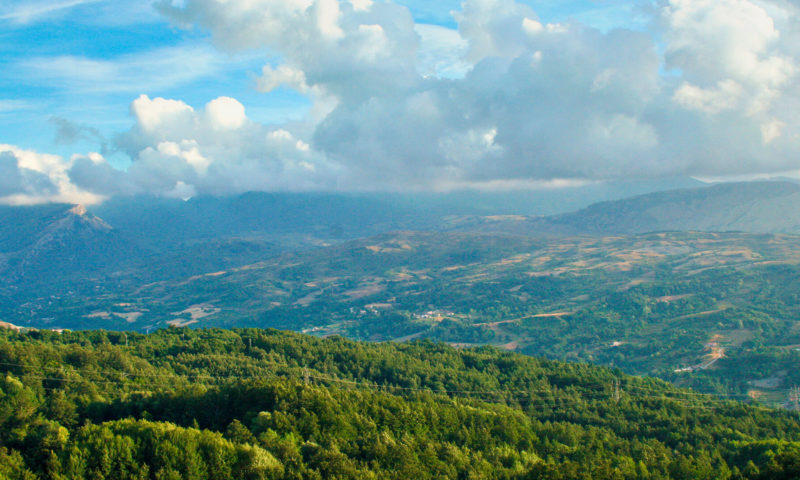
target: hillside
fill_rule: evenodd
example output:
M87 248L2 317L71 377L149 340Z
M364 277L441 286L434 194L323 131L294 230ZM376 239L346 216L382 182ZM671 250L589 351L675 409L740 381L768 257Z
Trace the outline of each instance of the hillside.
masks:
M573 214L544 218L517 216L444 216L435 208L420 218L413 215L421 206L400 208L389 203L360 205L366 197L325 194L259 194L225 199L143 202L135 215L126 207L107 205L112 222L76 207L65 205L0 209L3 285L0 289L0 320L24 327L67 329L100 328L147 331L170 326L272 327L378 341L429 338L460 345L492 344L513 351L558 359L585 361L622 368L628 373L652 375L719 394L755 398L772 405L785 404L800 375L792 366L799 358L800 333L797 286L800 243L795 235L772 234L677 232L658 234L602 235L622 225L631 230L673 227L760 228L769 223L765 209L784 219L784 228L791 230L793 214L776 207L794 200L798 186L789 183L765 182L658 193L594 206ZM530 231L538 223L591 231L585 236L541 235L511 236L468 231ZM368 238L347 240L350 236L400 225L428 222L439 217L438 231L427 233L382 233Z
M454 215L443 219L443 229L455 231L557 236L572 235L613 235L668 231L696 231L717 232L738 231L752 233L800 233L800 184L782 181L755 181L661 191L617 200L599 202L573 212L544 216L516 215Z
M430 342L367 344L336 338L323 339L265 330L207 330L169 329L149 335L95 331L62 333L0 331L0 406L0 474L3 478L186 479L464 479L760 479L793 478L800 458L800 428L796 414L716 400L651 379L626 376L609 369L537 359L488 348L460 350Z
M4 288L34 284L41 282L52 284L75 279L95 279L106 270L142 252L101 219L89 212L81 205L56 205L29 207L0 207L0 272L5 278Z
M652 193L626 199L598 203L573 213L564 214L535 221L530 226L531 230L563 234L625 234L658 231L738 231L754 233L800 233L800 184L785 182L747 182L721 184L708 187L684 189Z
M181 278L201 273L244 265L286 251L266 240L230 236L188 240L183 242L155 245L148 240L146 232L125 231L114 227L81 205L52 204L37 206L13 207L0 207L0 273L4 281L0 288L0 303L20 304L31 303L38 308L37 299L50 297L95 295L137 287L147 282Z
M800 237L788 235L669 233L613 237L586 237L546 238L450 233L397 233L276 257L253 265L144 285L134 290L85 297L49 299L50 304L33 315L13 304L3 311L5 320L18 325L46 328L105 328L146 331L171 325L199 327L270 327L380 341L431 338L458 345L493 344L514 351L559 359L585 361L623 368L627 373L655 375L720 394L755 397L774 405L787 401L789 389L800 380L800 373L790 365L799 359L800 331L797 293L800 288Z
M784 182L755 182L659 192L627 199L598 203L577 212L546 217L529 216L559 194L538 192L503 194L453 192L448 194L277 194L253 193L232 197L203 197L186 201L141 197L114 200L87 211L83 206L49 205L30 207L0 207L0 273L4 274L11 292L34 291L46 296L48 284L58 283L62 289L96 293L134 289L142 284L239 267L288 251L299 251L400 230L482 232L539 236L628 234L655 231L743 231L754 233L774 233L800 231L800 215L795 207L800 199L800 185ZM622 185L610 185L605 195L615 197ZM597 196L586 186L583 197ZM631 192L646 186L630 184ZM568 197L582 194L558 191ZM565 197L562 208L570 203Z
M536 216L559 214L579 209L600 201L618 199L649 192L700 186L701 182L686 177L648 181L613 182L556 189L501 191L475 191L469 190L438 193L415 192L403 193L277 193L252 192L228 197L197 197L187 201L151 197L115 198L91 210L121 232L158 247L202 239L235 237L264 239L286 246L311 246L364 237L399 230L439 230L452 228L447 219L460 216L477 217L500 215Z

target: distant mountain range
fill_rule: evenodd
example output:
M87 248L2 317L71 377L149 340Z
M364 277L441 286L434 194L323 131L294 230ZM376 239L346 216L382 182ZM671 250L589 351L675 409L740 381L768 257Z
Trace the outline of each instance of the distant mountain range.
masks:
M560 214L581 209L599 201L614 200L656 191L705 186L702 182L689 178L676 178L656 181L638 181L603 183L556 189L501 191L496 192L467 190L442 193L275 193L253 192L231 197L197 197L187 201L152 197L116 198L90 209L115 228L152 245L172 244L189 240L225 237L266 237L294 248L301 242L330 241L358 238L393 230L430 230L449 229L446 218L462 216L473 217L500 215L538 216Z
M535 202L552 201L557 192L499 193L405 194L253 193L232 197L193 199L189 201L151 198L116 199L90 209L66 204L20 207L0 207L0 273L5 279L4 291L16 292L22 286L40 293L65 282L73 289L102 290L128 288L148 282L182 278L257 262L281 253L313 248L398 230L476 232L527 235L607 235L667 231L738 231L754 233L800 233L800 184L772 180L768 182L732 183L656 192L618 200L603 201L573 212L546 216L529 214L543 208ZM609 197L624 186L604 186ZM559 192L574 199L577 191L568 189ZM593 186L584 197L596 195L599 187ZM695 184L691 181L676 180L677 184ZM638 183L635 189L647 189Z
M662 231L684 231L770 233L800 233L800 184L782 181L762 181L731 183L650 193L619 200L599 202L574 212L548 216L457 216L448 219L448 230L475 231L529 235L601 235L632 234Z
M126 288L157 279L179 278L199 273L250 263L283 250L262 239L240 239L227 237L185 240L181 242L153 244L149 239L172 225L165 217L162 224L152 224L149 230L117 229L80 205L51 204L40 206L0 207L0 274L4 281L0 288L0 297L9 297L12 301L31 296L62 294L67 291L77 294L97 294L112 289Z
M526 353L601 363L684 382L686 368L706 372L705 345L717 345L714 370L690 377L744 394L756 385L776 403L800 379L788 365L796 364L791 348L800 345L800 331L796 326L800 235L773 235L800 232L800 185L789 182L751 182L678 189L595 203L573 212L546 216L525 214L524 201L507 193L511 205L503 207L494 196L434 195L322 194L254 193L228 198L199 198L188 201L146 198L118 199L90 209L67 204L0 208L0 322L35 328L103 328L146 331L167 326L264 326L377 340L427 337L460 345L490 343ZM771 361L757 361L752 345L769 345Z
M739 231L753 233L800 233L800 184L785 182L747 182L720 184L708 187L676 190L652 193L626 199L597 203L577 212L538 219L530 225L533 232L545 231L558 233L613 234L642 233L656 231Z

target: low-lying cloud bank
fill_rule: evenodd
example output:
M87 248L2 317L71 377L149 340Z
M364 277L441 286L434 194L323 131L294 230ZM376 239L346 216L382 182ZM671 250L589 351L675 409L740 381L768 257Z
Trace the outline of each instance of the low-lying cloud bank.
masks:
M0 202L50 200L72 195L84 201L144 192L181 197L260 190L438 189L486 183L574 181L685 175L709 176L775 173L800 170L800 81L800 7L786 0L672 0L653 3L642 10L653 19L647 32L616 29L605 33L579 23L543 24L531 7L509 0L467 0L455 15L458 31L415 23L408 9L390 2L319 0L162 0L156 7L178 27L207 29L220 50L267 48L281 55L283 63L265 65L256 83L259 90L293 89L309 97L314 104L304 122L266 126L248 119L244 106L233 98L219 97L197 110L178 99L139 97L130 104L135 126L115 139L114 146L133 160L126 172L111 167L99 153L63 160L0 145Z

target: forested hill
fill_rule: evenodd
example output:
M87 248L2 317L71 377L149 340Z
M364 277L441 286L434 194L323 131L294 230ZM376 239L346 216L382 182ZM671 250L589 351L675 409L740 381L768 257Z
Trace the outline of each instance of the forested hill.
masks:
M487 347L462 350L431 342L367 344L335 337L323 339L271 330L195 330L171 328L148 335L103 332L0 331L0 479L371 479L386 478L585 479L668 478L692 479L797 478L800 461L800 426L796 413L715 400L653 379L630 377L610 369L536 359Z

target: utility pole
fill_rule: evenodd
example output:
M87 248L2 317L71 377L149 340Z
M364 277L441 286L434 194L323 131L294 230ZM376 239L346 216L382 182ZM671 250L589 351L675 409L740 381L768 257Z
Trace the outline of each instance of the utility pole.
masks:
M615 377L614 380L614 402L618 404L620 400L620 392L621 394L620 387L620 383L619 379Z
M305 366L304 368L304 381L306 385L309 385L310 383L310 374L307 368Z
M790 390L789 399L795 411L800 411L800 389L796 386Z

